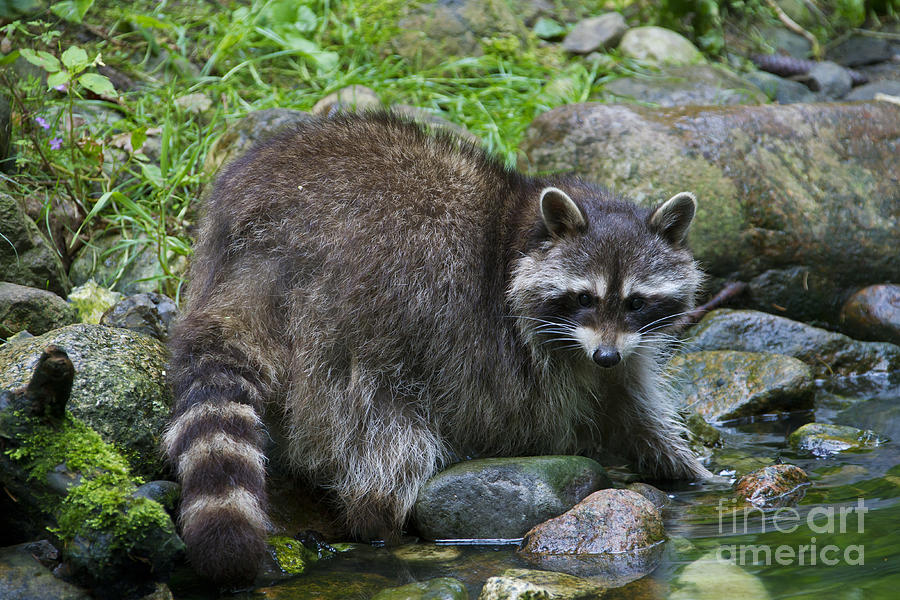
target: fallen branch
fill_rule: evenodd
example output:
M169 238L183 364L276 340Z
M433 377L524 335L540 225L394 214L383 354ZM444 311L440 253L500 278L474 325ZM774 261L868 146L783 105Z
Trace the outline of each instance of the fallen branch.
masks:
M748 286L746 282L730 282L712 298L707 302L696 308L687 315L687 319L689 323L694 323L698 321L709 312L717 308L744 293Z

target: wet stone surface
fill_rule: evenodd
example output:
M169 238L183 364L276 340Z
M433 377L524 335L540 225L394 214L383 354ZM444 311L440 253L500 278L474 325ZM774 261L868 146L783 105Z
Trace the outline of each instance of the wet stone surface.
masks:
M883 440L874 432L870 430L861 430L854 427L821 423L809 423L799 428L789 436L788 441L791 446L799 452L810 454L817 457L823 457L840 452L870 449L879 445Z
M817 377L889 374L900 368L900 346L881 342L863 342L854 340L846 336L770 314L754 311L719 309L709 313L691 331L686 343L693 350L735 350L747 352L776 353L794 357L808 364Z
M735 494L740 497L757 506L772 508L796 504L803 496L804 490L809 484L809 479L805 471L794 465L786 464L780 464L765 467L744 476L735 484Z
M681 391L685 406L701 415L708 421L722 421L736 418L812 407L813 385L812 371L805 363L789 356L751 352L719 351L703 351L674 356L668 365L675 380L674 386Z
M415 506L414 518L417 529L426 539L489 538L509 539L522 537L532 526L558 515L595 490L612 485L602 467L593 460L575 456L546 456L540 457L481 459L456 464L430 479L421 490Z
M893 344L900 344L900 285L892 284L881 284L863 288L852 295L847 301L841 310L840 319L842 329L849 335L864 340L889 342Z

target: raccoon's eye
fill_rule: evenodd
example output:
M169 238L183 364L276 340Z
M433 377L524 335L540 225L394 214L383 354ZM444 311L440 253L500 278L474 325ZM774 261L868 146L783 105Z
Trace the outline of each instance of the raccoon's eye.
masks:
M629 310L633 311L637 311L642 309L646 305L646 301L642 297L636 296L627 301L627 306Z
M583 292L578 295L577 300L580 306L585 307L590 307L593 303L593 299L591 295Z

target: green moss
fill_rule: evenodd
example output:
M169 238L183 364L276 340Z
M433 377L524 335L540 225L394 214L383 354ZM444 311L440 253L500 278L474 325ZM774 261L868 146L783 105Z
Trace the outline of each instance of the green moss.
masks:
M303 573L308 565L319 559L316 553L308 549L300 542L292 538L285 536L274 536L269 538L268 542L274 552L274 556L278 564L283 571L290 574L299 574Z
M21 435L16 441L18 446L7 451L8 455L16 461L28 461L27 469L31 478L42 479L51 471L59 465L65 464L69 470L83 472L93 470L100 470L123 477L128 477L128 467L126 461L92 429L68 413L66 419L58 426L45 425L35 420L28 420L31 426L28 435Z
M57 527L52 531L62 540L68 542L80 536L90 539L100 532L113 535L113 548L127 551L140 541L141 532L157 529L174 534L174 526L162 506L153 500L132 496L141 480L131 475L124 459L94 431L82 422L68 414L58 427L43 424L36 419L24 419L26 426L14 441L20 445L6 451L8 456L22 465L30 478L43 482L47 476L60 465L81 476L81 482L69 488L66 495L61 501L53 494L46 494L44 500L46 512L56 515Z

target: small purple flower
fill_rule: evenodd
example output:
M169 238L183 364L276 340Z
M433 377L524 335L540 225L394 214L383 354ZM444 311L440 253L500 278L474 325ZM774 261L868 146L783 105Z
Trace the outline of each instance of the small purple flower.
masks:
M67 85L64 83L53 87L53 89L58 91L61 92L66 92L67 90Z
M62 138L57 137L50 140L50 148L53 150L58 150L61 148L62 142Z
M50 128L50 126L48 122L43 118L39 116L34 119L37 124L41 127L46 130Z

